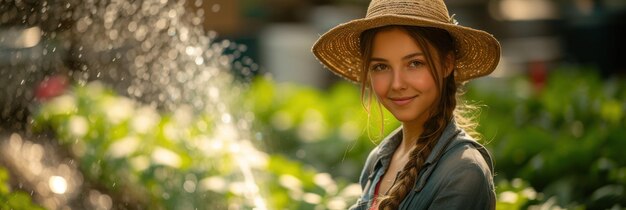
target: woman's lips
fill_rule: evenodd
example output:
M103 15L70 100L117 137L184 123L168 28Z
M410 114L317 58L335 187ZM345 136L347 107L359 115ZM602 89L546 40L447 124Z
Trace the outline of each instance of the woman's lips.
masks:
M413 99L417 97L417 94L416 96L404 97L396 97L394 98L390 97L391 102L399 106L401 106L410 103L412 100Z

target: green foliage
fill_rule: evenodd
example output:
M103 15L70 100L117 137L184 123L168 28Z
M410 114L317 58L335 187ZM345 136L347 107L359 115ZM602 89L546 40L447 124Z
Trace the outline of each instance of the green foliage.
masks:
M371 105L372 109L368 115L361 100L360 91L356 85L345 83L339 83L326 91L321 91L314 88L285 83L278 84L263 78L257 78L251 86L250 91L245 97L249 102L251 108L255 114L255 129L263 134L266 150L272 153L277 152L311 165L319 170L330 173L335 176L345 177L351 181L356 182L368 153L382 137L398 127L399 123L386 111L381 111L375 102ZM384 119L384 125L380 122Z
M9 177L8 172L3 168L0 167L0 194L4 195L3 196L9 193L10 189L8 183L7 184Z
M250 141L238 140L240 132L246 132L216 119L215 113L193 113L184 106L172 113L163 113L150 106L140 104L127 98L119 96L96 81L83 87L77 86L67 93L41 105L38 114L34 115L36 132L51 128L60 142L80 163L80 168L89 180L107 188L110 192L135 203L124 205L136 205L151 209L224 209L231 208L250 209L263 203L255 194L266 196L268 209L343 209L359 195L359 188L349 182L335 181L329 174L320 173L299 163L277 156L271 156L254 148Z
M217 199L232 192L218 190L206 184L213 176L218 176L227 181L236 179L232 167L225 167L217 164L218 160L227 164L233 161L232 154L202 147L203 140L212 134L212 116L204 115L193 119L189 110L183 109L171 114L161 114L153 107L139 104L127 98L121 97L99 83L93 83L83 87L76 87L69 93L56 98L42 105L39 113L34 116L36 131L51 127L60 142L67 147L80 163L80 169L88 178L108 187L112 192L123 194L132 200L151 209L164 209L185 208L189 205L201 206L208 199ZM220 160L212 159L211 155L218 156ZM219 202L214 207L221 208ZM214 154L204 155L210 152ZM238 199L235 195L233 199Z
M497 184L498 188L498 192L497 197L498 201L496 207L498 209L504 210L507 209L527 209L529 201L536 201L538 195L532 187L529 187L527 183L522 180L518 178L512 181L502 180Z
M626 147L626 136L624 111L626 110L626 87L624 81L614 79L602 80L590 69L556 69L550 73L545 89L533 89L533 85L523 78L516 78L496 83L491 83L489 89L479 84L473 86L468 93L469 98L482 101L488 107L481 116L479 131L491 142L488 146L493 152L499 179L507 179L520 178L527 181L533 187L557 204L569 208L577 208L580 204L591 209L602 209L622 206L626 206L626 196L624 192L626 158L620 150Z
M270 200L281 209L300 209L304 210L323 209L346 209L356 201L361 192L360 185L339 180L337 181L332 178L330 174L326 173L318 173L312 168L306 166L299 162L295 162L287 159L279 155L273 155L268 166L268 170L272 172L267 186L270 192Z
M30 195L24 192L20 191L11 191L8 183L9 179L9 175L7 171L2 167L0 167L0 209L27 210L41 210L45 209L32 202Z

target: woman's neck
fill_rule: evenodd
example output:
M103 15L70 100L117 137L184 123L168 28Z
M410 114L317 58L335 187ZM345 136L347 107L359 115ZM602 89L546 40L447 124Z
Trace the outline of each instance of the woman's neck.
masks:
M397 150L400 152L405 153L409 153L413 148L416 144L416 142L420 135L422 134L423 130L423 123L412 123L404 122L402 123L403 127L402 131L403 136L402 141L400 145Z

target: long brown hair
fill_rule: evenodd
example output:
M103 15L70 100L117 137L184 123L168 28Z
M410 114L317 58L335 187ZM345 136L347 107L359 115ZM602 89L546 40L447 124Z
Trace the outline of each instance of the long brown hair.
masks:
M469 126L461 126L469 130L470 135L474 133L472 124L467 124L468 120L463 118L463 115L455 115L454 113L457 106L457 97L458 87L462 85L454 80L454 72L447 75L445 69L451 68L445 65L454 65L454 43L452 38L449 33L441 29L428 27L406 26L396 26L395 25L371 29L362 33L360 41L363 69L361 77L362 85L361 83L362 100L369 87L368 68L372 52L372 45L374 37L378 32L395 28L399 28L405 31L424 51L425 57L438 90L439 96L435 103L428 119L425 123L423 132L410 152L409 160L405 165L400 173L395 185L390 189L390 194L379 198L379 209L384 210L395 210L414 186L420 171L424 165L424 163L449 122L454 118ZM452 62L445 61L452 55ZM440 59L435 59L434 53ZM370 99L372 93L369 91Z

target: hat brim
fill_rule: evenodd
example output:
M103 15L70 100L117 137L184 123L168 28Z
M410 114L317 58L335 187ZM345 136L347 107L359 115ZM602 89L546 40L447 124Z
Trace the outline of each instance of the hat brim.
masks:
M312 50L317 59L329 69L336 74L350 81L357 83L361 81L361 59L359 41L361 33L366 30L379 27L391 25L401 25L431 27L443 29L449 32L454 39L456 51L455 76L455 81L460 82L490 74L496 67L500 58L500 45L496 39L490 34L486 32L450 23L444 23L414 16L398 15L393 14L353 20L349 22L336 26L321 36L313 46Z

